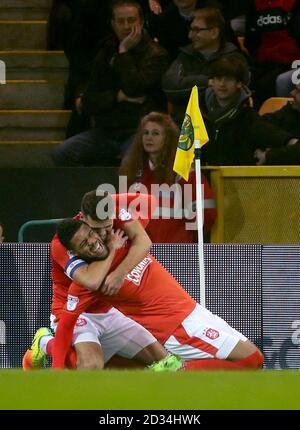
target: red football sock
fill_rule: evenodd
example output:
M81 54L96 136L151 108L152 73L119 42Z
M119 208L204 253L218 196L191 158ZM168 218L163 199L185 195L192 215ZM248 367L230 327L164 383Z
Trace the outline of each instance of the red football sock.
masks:
M67 367L72 369L76 368L77 358L75 350L73 347L70 347L67 353L66 357L66 361ZM47 355L52 357L53 354L53 350L55 342L55 338L53 338L47 343L46 350Z
M65 364L68 352L71 346L73 331L75 325L78 317L78 313L70 313L64 310L58 324L55 336L55 340L52 352L52 368L65 368ZM71 353L71 360L74 364L74 357Z
M55 341L55 338L51 338L53 339L49 340L46 346L46 353L47 355L52 357L52 354Z
M262 368L264 361L264 357L262 353L258 350L257 351L253 353L247 357L242 360L240 360L240 362L245 368L249 368L256 369Z
M70 347L68 353L67 351L66 360L66 364L67 368L72 369L76 369L77 365L77 358L75 350L73 347Z
M237 361L232 361L220 359L209 359L197 360L189 361L185 362L182 370L240 370L245 369L243 370L257 369L262 367L263 363L263 356L258 350L249 356L241 360Z

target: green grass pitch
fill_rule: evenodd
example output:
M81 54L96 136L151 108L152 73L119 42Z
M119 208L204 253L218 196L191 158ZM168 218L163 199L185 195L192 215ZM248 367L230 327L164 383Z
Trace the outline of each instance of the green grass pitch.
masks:
M20 410L31 409L84 409L107 410L119 409L123 410L144 409L191 410L224 409L300 409L300 371L220 372L153 373L144 371L62 371L46 370L27 372L15 369L0 370L0 409Z

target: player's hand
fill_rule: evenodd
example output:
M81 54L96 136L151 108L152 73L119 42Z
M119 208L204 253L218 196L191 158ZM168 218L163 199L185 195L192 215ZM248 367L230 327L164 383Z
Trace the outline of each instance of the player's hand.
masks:
M122 286L125 276L122 274L118 273L117 268L116 270L112 272L108 275L103 283L101 288L101 292L106 295L111 296L117 294Z
M111 231L107 245L109 247L110 251L114 251L123 247L124 247L128 239L128 238L124 232L124 231L119 229L115 231Z
M140 23L136 23L136 24L132 26L131 31L128 36L124 38L121 42L119 46L119 53L124 53L135 47L140 41L142 36L142 27Z

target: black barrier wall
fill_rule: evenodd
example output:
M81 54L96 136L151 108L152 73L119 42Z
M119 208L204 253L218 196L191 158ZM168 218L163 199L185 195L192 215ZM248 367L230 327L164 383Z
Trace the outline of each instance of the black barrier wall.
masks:
M225 319L228 323L241 332L263 349L266 360L266 367L279 369L284 368L298 369L300 365L299 345L300 341L300 247L292 246L228 245L205 245L205 259L207 308ZM31 343L35 330L41 326L49 325L51 290L49 248L48 244L26 243L28 244L0 244L0 367L19 367L24 352ZM197 245L154 245L151 252L196 300L200 300Z

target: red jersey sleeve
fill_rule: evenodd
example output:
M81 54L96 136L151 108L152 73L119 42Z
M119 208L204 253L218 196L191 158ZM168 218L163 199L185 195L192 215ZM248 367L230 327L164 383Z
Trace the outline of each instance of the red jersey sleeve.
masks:
M122 224L129 222L133 220L137 220L141 223L144 228L148 225L150 219L156 208L157 203L155 197L150 194L134 193L127 193L125 194L121 194L113 195L114 200L116 205L116 213L115 228L122 228Z
M53 262L54 262L63 269L65 274L71 279L73 279L73 275L76 270L80 267L87 264L87 262L76 256L74 256L72 252L67 250L60 242L57 236L55 236L51 243L51 255Z

